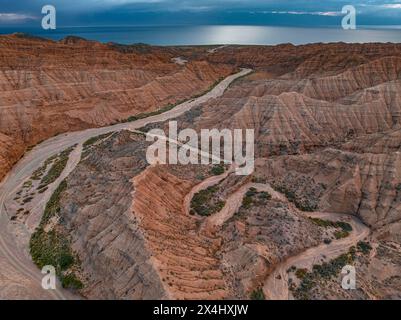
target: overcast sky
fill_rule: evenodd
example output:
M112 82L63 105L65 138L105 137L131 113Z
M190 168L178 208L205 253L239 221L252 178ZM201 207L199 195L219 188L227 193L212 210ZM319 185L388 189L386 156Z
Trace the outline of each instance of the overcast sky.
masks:
M395 1L388 0L380 1L376 0L354 1L330 0L282 0L278 1L264 0L44 0L0 0L0 26L40 26L42 5L53 4L57 10L57 20L58 26L99 26L122 25L160 25L203 24L279 25L306 26L338 25L342 19L341 10L344 5L351 4L356 7L358 14L358 24L383 25L401 25L401 0Z

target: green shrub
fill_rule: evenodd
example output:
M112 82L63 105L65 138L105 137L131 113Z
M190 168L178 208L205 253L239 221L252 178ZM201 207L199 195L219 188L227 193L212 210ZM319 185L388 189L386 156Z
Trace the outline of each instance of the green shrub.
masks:
M24 199L23 199L22 203L23 201L23 205L24 204L31 202L33 199L34 198L30 196L28 197Z
M40 226L43 227L47 224L52 217L59 213L60 209L59 207L59 203L61 195L67 188L67 184L66 180L63 180L53 193L46 205L45 210L40 223Z
M83 149L86 149L90 147L99 141L102 140L106 139L108 137L113 134L113 132L109 132L101 135L89 138L88 140L83 143Z
M210 173L216 176L223 174L225 172L225 168L223 164L219 164L214 166L213 166L210 172L212 172Z
M46 265L51 265L55 267L58 275L61 275L61 271L67 270L68 268L72 266L75 260L71 251L69 242L66 238L54 230L47 232L43 229L39 227L32 236L30 242L30 252L33 260L38 267L41 268Z
M248 209L253 205L262 205L266 204L267 201L271 199L271 195L269 193L265 192L257 192L257 188L251 187L246 193L242 201L242 207L240 207L244 209Z
M298 200L294 198L292 202L293 202L298 209L305 212L312 212L317 210L317 205L311 205L310 203L306 202L302 202L296 201Z
M68 249L67 250L61 251L59 257L59 263L61 270L66 270L71 267L74 263L75 261L74 257Z
M368 243L363 241L359 241L357 244L357 247L358 251L362 252L364 254L369 254L372 249L371 245Z
M262 288L258 288L254 290L253 290L250 295L250 299L253 300L265 300L265 296Z
M221 211L224 207L226 202L221 200L217 202L215 206L216 208L216 212L217 212Z
M202 190L194 195L191 201L191 210L197 214L203 216L209 216L214 213L218 212L225 206L225 201L219 200L214 203L213 198L218 191L218 186L213 186L203 190Z
M252 197L248 196L245 196L243 199L242 203L242 207L246 209L250 208L253 202Z
M59 214L60 210L60 202L61 194L67 189L67 182L63 180L51 197L46 205L45 210L40 223L38 227L32 235L29 245L30 253L33 261L40 269L47 265L51 265L55 267L56 273L60 278L64 287L79 289L83 287L83 285L73 274L65 275L67 270L68 270L78 263L72 250L68 235L61 232L58 228L54 228L50 231L46 231L45 228L48 224L51 218Z
M335 223L335 226L340 228L344 231L347 232L351 232L353 230L352 226L348 223L340 221L339 221Z
M345 238L349 236L349 232L345 231L337 231L333 233L335 234L334 235L337 240L340 239Z
M328 228L337 228L342 230L343 231L338 231L338 235L340 238L348 236L351 231L353 230L352 226L348 223L340 221L335 222L318 218L314 218L310 217L310 221L317 225L321 227Z
M294 292L294 296L298 299L306 300L310 298L310 292L316 285L319 281L319 279L329 279L338 276L344 266L353 263L355 259L355 248L351 247L347 253L343 254L336 258L328 262L324 262L323 264L319 265L313 265L312 272L302 273L302 279L300 284Z
M246 192L246 196L251 197L257 194L257 189L253 187L252 187Z
M61 277L61 279L62 287L66 289L80 290L81 289L84 287L83 283L78 279L74 273L70 273L66 275Z
M261 199L265 200L269 200L273 197L267 192L263 192L259 193L258 197Z
M51 167L45 176L42 178L39 186L38 189L42 189L48 185L52 183L58 179L65 168L69 159L69 154L73 151L74 147L70 147L59 154L57 158L54 161Z
M333 227L333 222L331 221L325 220L318 218L309 217L309 220L318 226L326 228L331 227Z
M272 184L273 188L277 191L281 193L285 194L286 198L291 202L300 210L306 212L311 212L316 211L318 207L317 204L313 204L306 200L303 200L299 199L294 191L288 189L284 186L276 184Z
M37 193L41 194L45 192L46 190L47 192L48 187L46 186L47 187L43 187L37 191L39 192Z
M197 180L203 181L205 178L202 174L198 174L196 177Z
M306 275L308 273L307 269L297 269L295 273L296 277L299 279L303 279Z

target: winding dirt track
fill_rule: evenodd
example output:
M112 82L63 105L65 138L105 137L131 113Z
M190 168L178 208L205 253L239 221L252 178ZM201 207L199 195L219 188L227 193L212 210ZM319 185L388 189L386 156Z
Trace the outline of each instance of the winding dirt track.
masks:
M307 217L313 217L333 221L342 221L347 222L351 225L353 229L349 236L345 238L332 241L329 245L323 244L310 248L296 255L291 257L279 264L266 280L264 284L263 289L266 299L273 300L287 300L292 298L288 289L288 277L287 270L292 266L299 268L304 268L311 269L314 264L321 261L327 261L337 257L348 251L351 246L354 246L370 234L370 229L365 225L356 217L342 214L323 212L302 213ZM265 191L270 193L275 200L288 201L284 195L273 190L269 184L249 183L242 186L227 198L224 208L219 212L207 218L204 224L205 227L213 227L220 226L234 215L241 205L245 193L252 187L256 188L260 192ZM220 182L232 173L232 169L221 175L212 177L195 186L187 196L184 203L186 211L189 211L190 202L194 194Z
M334 221L345 221L351 224L353 230L348 237L339 240L335 240L329 245L324 244L310 248L295 256L291 257L277 266L274 272L269 276L264 285L263 290L267 299L274 300L287 300L291 298L288 288L288 276L287 271L291 266L295 266L298 268L306 268L310 270L314 264L323 260L327 261L337 257L347 252L351 246L355 246L360 241L367 237L370 233L370 229L366 226L358 219L352 216L346 216L343 214L330 213L324 212L307 213L306 216L319 218Z
M12 201L13 195L41 164L50 157L78 143L78 149L70 158L67 168L69 172L73 170L78 161L82 143L92 137L110 132L124 130L135 130L148 124L176 118L192 108L215 98L220 97L234 80L251 72L251 69L242 69L241 71L224 79L210 91L201 97L185 102L162 114L128 123L118 124L106 127L90 129L82 131L63 134L45 141L37 146L20 160L0 184L0 299L77 299L70 292L61 289L55 290L43 290L41 286L42 275L31 259L28 250L29 237L32 231L32 227L40 221L40 214L33 218L29 217L29 225L19 225L17 234L15 223L11 222L7 204ZM39 206L44 206L51 194L51 191L35 196L41 198L36 200ZM59 180L48 188L54 190Z
M270 185L266 184L254 183L249 183L242 186L235 192L229 196L227 200L225 205L221 211L211 216L207 220L207 224L210 226L221 226L228 220L237 212L241 205L245 194L250 188L254 188L261 192L265 191L272 195L272 198L284 201L284 196L277 192L272 189Z

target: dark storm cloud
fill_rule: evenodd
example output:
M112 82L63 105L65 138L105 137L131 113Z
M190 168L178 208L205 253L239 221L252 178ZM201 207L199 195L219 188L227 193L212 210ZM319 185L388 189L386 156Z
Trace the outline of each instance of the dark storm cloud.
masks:
M401 19L401 1L385 0L358 1L328 0L321 1L307 0L282 0L278 1L264 0L52 0L1 0L0 15L0 23L4 24L19 23L39 23L42 5L53 4L57 9L59 24L64 25L149 24L201 23L244 24L306 24L313 25L337 23L343 5L352 4L357 8L361 21L371 24L398 24Z

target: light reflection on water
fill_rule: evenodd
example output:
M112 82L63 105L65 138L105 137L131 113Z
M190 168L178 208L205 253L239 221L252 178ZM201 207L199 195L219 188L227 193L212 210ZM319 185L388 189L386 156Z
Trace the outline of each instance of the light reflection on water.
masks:
M126 44L139 43L144 43L156 45L191 45L224 44L269 45L285 43L301 44L323 42L337 42L341 41L353 43L376 42L401 42L401 30L396 25L393 29L377 28L368 28L353 30L346 30L334 28L304 28L259 26L169 26L165 27L159 26L141 27L80 27L62 28L52 31L47 31L40 29L12 29L0 28L0 33L25 32L58 40L68 35L73 35L104 42L114 42Z

